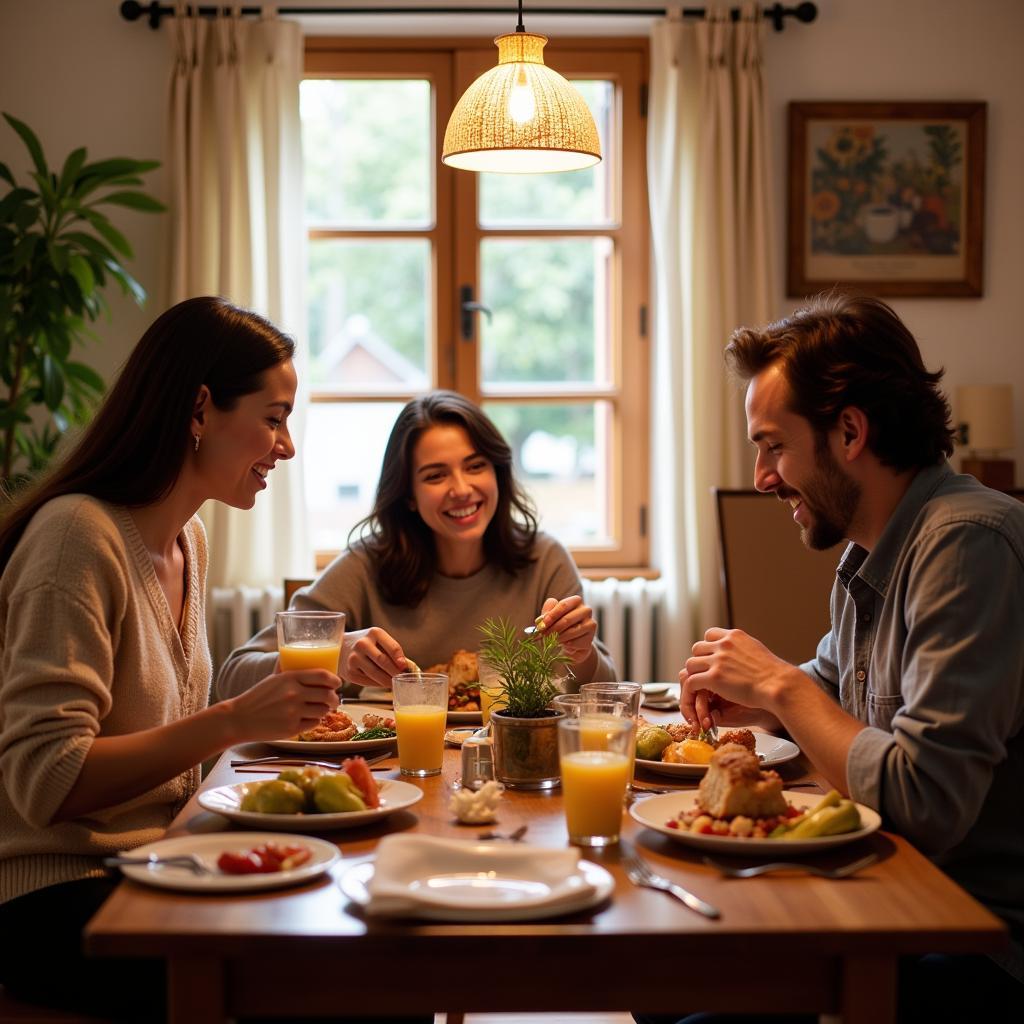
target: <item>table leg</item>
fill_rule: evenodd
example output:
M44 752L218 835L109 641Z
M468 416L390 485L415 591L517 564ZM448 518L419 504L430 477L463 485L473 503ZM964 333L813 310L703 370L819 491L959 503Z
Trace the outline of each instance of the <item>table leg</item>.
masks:
M898 959L893 956L850 956L843 958L839 1014L824 1014L819 1017L820 1024L895 1024L896 1015Z
M224 963L215 957L201 958L182 956L172 957L168 961L168 1024L221 1024L225 1019L224 978Z

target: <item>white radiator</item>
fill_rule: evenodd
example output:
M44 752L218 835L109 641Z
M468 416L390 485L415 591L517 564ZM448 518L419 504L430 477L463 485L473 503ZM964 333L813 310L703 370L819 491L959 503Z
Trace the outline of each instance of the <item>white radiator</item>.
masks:
M275 612L282 609L283 601L283 589L279 585L260 588L245 586L231 588L213 588L210 596L207 621L210 650L215 674L231 652L265 626L273 622Z
M659 680L658 648L657 644L660 613L664 589L661 581L636 577L629 580L610 578L602 580L583 580L583 597L594 608L598 626L598 635L608 648L618 670L619 678L644 683Z
M657 652L658 623L663 587L660 581L637 577L630 580L584 580L584 598L594 608L599 626L599 635L608 647L619 672L619 677L644 683L659 679ZM210 646L215 672L234 648L243 644L256 632L272 622L274 613L282 607L283 593L281 587L260 588L240 586L233 588L214 588L211 595L208 622Z

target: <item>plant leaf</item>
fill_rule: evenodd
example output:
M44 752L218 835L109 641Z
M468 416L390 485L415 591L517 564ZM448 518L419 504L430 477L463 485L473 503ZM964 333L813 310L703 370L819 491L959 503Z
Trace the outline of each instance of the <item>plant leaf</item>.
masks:
M122 191L108 194L99 198L91 205L95 206L101 203L108 203L127 207L148 212L160 212L166 209L163 203L144 193L129 191Z
M136 279L115 261L109 260L104 262L110 272L120 284L124 293L131 296L138 306L142 306L146 299L146 292Z
M86 147L80 147L72 152L66 159L60 175L57 192L62 195L70 190L86 160L87 152Z
M114 228L103 214L91 209L83 208L81 214L99 233L112 247L126 257L131 258L133 254L131 247L122 234Z
M28 202L34 200L38 201L38 193L24 187L16 187L0 200L0 221L5 221L14 216L17 208Z
M37 171L40 175L47 176L49 172L40 142L28 125L4 112L3 116L22 139L31 156Z
M49 354L44 354L41 361L40 371L43 400L44 404L52 411L58 408L64 396L65 386L63 375L54 359Z
M92 368L82 363L71 361L66 364L65 371L68 377L77 380L86 388L101 395L105 389L105 383L102 377Z
M9 182L13 186L17 184L10 170L6 164L0 161L0 176Z
M71 254L69 262L68 270L75 279L84 298L90 296L95 289L95 276L89 263L85 258L77 254Z

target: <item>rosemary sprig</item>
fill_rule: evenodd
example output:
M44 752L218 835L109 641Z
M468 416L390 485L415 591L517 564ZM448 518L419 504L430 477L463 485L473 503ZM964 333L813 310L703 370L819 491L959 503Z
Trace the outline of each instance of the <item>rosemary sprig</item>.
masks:
M479 655L500 674L502 681L502 710L515 717L541 717L552 698L560 692L556 679L557 670L570 664L571 660L562 647L555 633L538 633L527 637L508 620L488 618L479 628L483 636Z

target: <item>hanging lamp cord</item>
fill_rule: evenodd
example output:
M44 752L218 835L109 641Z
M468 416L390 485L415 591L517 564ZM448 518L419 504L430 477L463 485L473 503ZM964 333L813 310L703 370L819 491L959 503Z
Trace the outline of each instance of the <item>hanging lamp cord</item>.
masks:
M521 33L525 32L523 21L523 0L518 0L518 22L516 30L517 33Z

